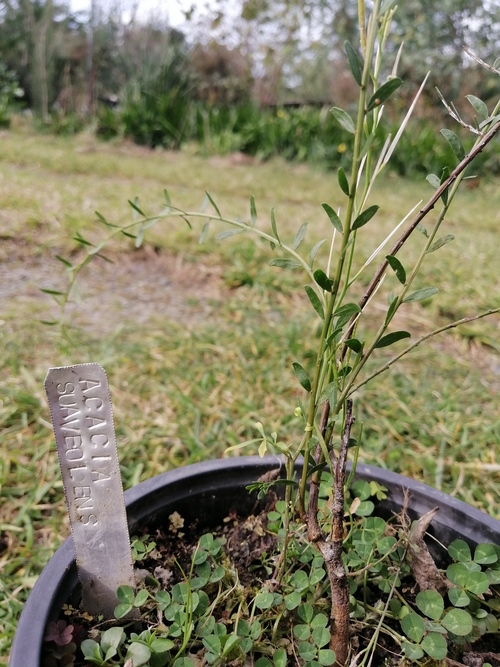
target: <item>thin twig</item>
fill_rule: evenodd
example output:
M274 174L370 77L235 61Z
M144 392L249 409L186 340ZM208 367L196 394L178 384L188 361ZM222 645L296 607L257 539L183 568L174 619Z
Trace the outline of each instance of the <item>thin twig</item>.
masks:
M475 127L469 124L461 118L458 112L454 106L452 107L446 100L438 88L436 86L436 91L442 103L448 112L451 117L464 128L476 135L483 136L483 133Z
M474 316L469 316L445 325L428 333L421 337L406 348L400 353L392 358L361 382L353 387L349 392L349 396L373 379L387 370L400 359L418 346L424 341L441 333L464 324L472 322L500 312L500 307L491 309Z
M407 228L392 247L388 254L392 256L396 255L412 233L433 208L443 194L483 150L492 139L497 135L500 130L500 122L494 125L456 167L445 181L436 190L432 196L420 211L416 215L412 220ZM388 262L386 258L376 271L372 279L358 305L363 310L373 292L381 280L388 267ZM348 338L351 337L354 327L354 322L351 322L348 329Z
M464 47L464 52L479 64L485 68L498 75L500 75L500 70L490 65L471 52L467 47Z

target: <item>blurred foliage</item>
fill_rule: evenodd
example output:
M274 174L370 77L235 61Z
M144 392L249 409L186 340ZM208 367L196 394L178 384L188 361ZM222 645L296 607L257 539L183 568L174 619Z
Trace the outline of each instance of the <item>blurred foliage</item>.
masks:
M0 62L0 128L8 128L10 125L10 117L12 113L22 102L24 92L21 88L14 72L8 69L4 63Z
M194 100L189 96L188 81L178 82L178 93L161 92L161 70L157 81L153 82L150 89L135 88L123 107L116 111L101 108L97 122L97 136L107 139L124 134L138 143L153 147L159 146L177 148L189 142L196 142L202 154L209 155L239 152L264 160L279 156L288 161L306 162L327 169L335 169L346 164L353 137L338 125L327 107L303 106L296 108L281 107L261 109L250 103L228 106L211 105ZM400 175L407 176L441 172L443 165L454 166L454 156L449 144L428 120L422 119L414 124L414 132L403 134L389 166ZM474 174L500 173L500 161L494 148L487 148L475 163ZM394 135L397 130L387 118L384 126ZM376 140L381 142L382 130Z
M172 46L164 55L160 62L150 62L132 83L127 87L123 106L120 113L124 134L133 138L137 143L152 146L160 145L166 147L179 148L185 135L185 126L189 119L192 96L190 95L191 81L189 72L185 69L185 59L182 51Z
M168 101L138 101L138 90L145 96L159 94L158 84L171 85L165 71L173 50L182 58L184 71L190 82L189 97L217 107L252 103L260 107L294 104L333 104L347 108L356 92L343 57L344 39L357 43L357 5L349 0L281 0L271 3L266 0L214 0L209 7L197 2L187 14L182 30L172 28L160 9L147 19L138 15L138 4L125 13L121 4L92 0L92 11L72 12L69 6L53 0L0 0L0 64L12 73L24 92L27 106L37 112L42 92L49 106L43 120L53 111L85 117L100 115L99 103L132 104L133 132L143 136L143 143L158 132L151 127L164 119L149 120L151 113L176 113ZM473 89L486 101L498 92L498 84L475 68L463 51L464 45L487 62L494 62L500 35L500 8L497 3L474 0L444 0L438 4L425 0L407 0L394 17L392 49L394 61L401 42L407 44L399 63L399 73L406 82L409 97L428 71L439 74L444 95L456 101ZM441 106L433 91L432 80L426 91L426 107L419 112L432 119L441 113ZM160 95L178 94L175 82L171 89L163 89ZM143 119L136 123L142 105ZM40 83L40 72L47 80Z

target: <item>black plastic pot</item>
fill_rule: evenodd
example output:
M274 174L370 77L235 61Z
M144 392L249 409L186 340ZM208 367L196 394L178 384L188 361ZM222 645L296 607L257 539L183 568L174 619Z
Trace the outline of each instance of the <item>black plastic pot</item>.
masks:
M250 511L256 500L244 488L266 472L280 466L276 458L243 457L195 464L164 473L140 484L124 493L131 535L143 525L153 526L161 524L173 511L178 511L188 523L197 518L201 526L215 527L233 508L241 512ZM369 481L376 481L389 489L388 498L379 505L380 513L387 515L401 510L406 490L410 494L409 513L414 519L435 507L440 508L428 532L434 533L445 545L457 538L462 538L472 546L481 543L500 543L500 522L472 507L426 485L392 472L358 463L357 477ZM41 658L44 633L47 622L57 619L62 605L78 593L78 581L72 541L70 537L57 551L42 572L31 593L20 618L10 656L9 667L39 667Z

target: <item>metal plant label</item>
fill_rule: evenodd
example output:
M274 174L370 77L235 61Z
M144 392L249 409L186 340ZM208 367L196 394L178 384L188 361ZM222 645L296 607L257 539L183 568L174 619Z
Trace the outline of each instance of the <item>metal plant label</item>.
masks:
M116 591L120 585L135 586L131 549L118 460L109 389L105 371L100 365L93 363L50 369L45 380L45 387L49 403L72 532L85 611L94 616L102 614L106 618L113 618L113 611L117 604Z

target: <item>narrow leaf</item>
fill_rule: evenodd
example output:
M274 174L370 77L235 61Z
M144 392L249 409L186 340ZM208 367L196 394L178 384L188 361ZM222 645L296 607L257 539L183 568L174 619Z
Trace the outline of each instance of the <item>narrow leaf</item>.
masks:
M499 119L500 121L500 115L496 115L494 116L490 116L480 123L479 128L479 129L483 129L485 126L498 122Z
M153 217L155 218L151 218L146 222L144 222L141 226L143 230L147 230L152 227L157 223L159 219L158 217Z
M206 196L216 212L220 219L222 217L220 211L215 202L211 196L208 191L205 192Z
M400 340L411 337L411 333L404 331L397 331L391 333L384 336L378 341L374 347L374 349L379 348L387 347Z
M371 218L378 212L379 206L373 204L360 214L355 220L352 226L352 230L358 229L368 223Z
M407 303L415 302L429 298L440 291L436 288L424 288L414 292L406 297L403 301Z
M244 230L240 229L231 229L223 231L218 234L217 235L217 240L223 240L239 234L243 233Z
M204 243L208 235L210 221L208 220L203 224L199 240L200 245Z
M363 348L363 343L357 339L349 339L345 341L346 348L347 347L351 349L356 353L358 354L362 352Z
M467 95L466 97L469 102L473 107L476 112L480 117L484 119L488 117L488 110L486 104L482 100L477 97L473 95Z
M257 218L257 214L255 201L255 197L252 195L250 198L250 206L251 226L253 227L255 226Z
M144 228L141 224L141 226L136 236L135 241L135 248L140 248L142 245L144 238Z
M337 343L336 339L342 332L342 327L338 325L335 329L328 337L325 344L325 347L329 347L333 344Z
M404 268L400 261L396 257L391 255L386 255L386 259L389 264L394 271L398 280L404 285L406 282L406 273Z
M318 296L312 287L306 285L305 290L310 301L313 307L321 319L324 320L324 311L323 306Z
M317 269L314 273L314 278L317 284L323 289L328 292L331 292L334 284L334 281L327 277L323 270Z
M71 262L59 255L56 255L56 259L61 262L67 267L69 268L73 268Z
M293 250L295 250L299 247L303 240L306 234L308 225L307 223L302 223L297 232L292 245Z
M338 170L338 179L339 185L344 194L349 197L350 192L349 189L349 184L344 170L341 166Z
M199 212L202 213L207 209L209 203L209 199L207 195L207 193L205 193L204 197L201 204L199 208Z
M356 52L352 46L348 41L345 41L344 45L348 60L351 71L356 82L360 87L362 83L362 64Z
M427 253L431 253L454 240L454 235L450 234L449 234L440 238L434 243L431 246L427 251Z
M92 249L88 251L89 256L90 255L94 255L101 256L100 252L106 243L103 241L97 245L94 245ZM137 237L133 237L131 238L135 238Z
M348 365L346 365L339 369L338 373L338 377L340 378L345 377L352 371L352 366Z
M91 247L94 245L88 241L78 232L77 232L74 238L74 240L80 244L86 246Z
M429 235L426 228L425 227L422 223L419 223L416 228L417 230L427 238L429 237Z
M317 254L322 245L325 243L326 239L322 239L324 240L321 240L317 243L315 245L312 249L309 256L309 266L313 267L312 266L313 264Z
M311 392L311 383L309 378L306 372L302 366L298 362L293 362L292 366L295 373L301 385L306 391Z
M165 187L164 191L164 195L167 208L171 206L171 199L168 191Z
M360 156L363 157L367 154L369 150L373 145L375 141L376 137L377 138L375 133L371 133L368 137L364 142L360 150Z
M432 173L427 175L426 179L430 184L430 185L436 189L439 188L441 183L439 177L436 175Z
M109 258L101 253L99 252L95 255L104 261L111 264L114 264L114 261Z
M358 304L354 303L348 303L339 307L333 314L337 317L350 317L356 314L361 313L361 309Z
M335 382L331 382L324 388L320 395L318 399L318 405L319 405L328 401L332 409L334 407L337 399L337 386Z
M348 113L341 109L337 107L333 107L330 111L342 128L352 134L355 134L355 128L354 121Z
M341 233L343 232L343 229L341 221L338 215L335 211L330 205L326 203L321 204L327 214L332 224L337 231Z
M40 288L40 291L49 295L54 296L63 296L65 293L61 291L56 290L47 288Z
M379 106L387 99L402 85L403 81L400 78L396 77L391 79L384 84L377 90L375 92L370 99L367 106L367 111L370 111L376 107Z
M137 196L134 201L128 200L129 205L133 208L132 209L143 217L147 217L139 206L139 199Z
M278 233L277 228L274 210L274 208L272 208L270 213L271 221L271 226L276 239L277 240L279 244L281 244Z
M300 268L300 263L294 260L285 258L278 258L270 261L268 265L281 268L290 269Z
M385 321L385 325L388 325L392 318L396 309L396 308L398 301L397 297L392 294L392 298L389 303L389 307L386 316Z
M449 169L447 166L443 168L440 181L440 185L442 185L446 180L449 176ZM441 198L445 206L447 205L448 201L449 188L446 188L443 192L441 196Z
M465 156L465 150L461 141L459 137L452 131L448 129L442 129L441 133L445 138L448 142L458 160L462 161Z
M337 316L349 315L350 316L361 312L361 309L358 304L354 303L349 303L341 306L335 311L334 315Z
M115 228L118 226L108 222L104 216L97 211L95 211L95 213L99 221L103 223L106 227L111 228Z

